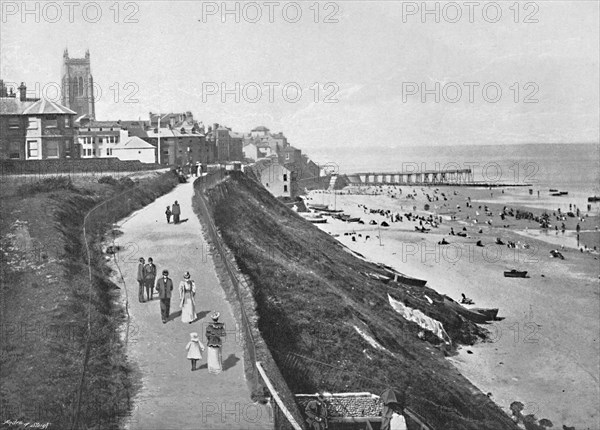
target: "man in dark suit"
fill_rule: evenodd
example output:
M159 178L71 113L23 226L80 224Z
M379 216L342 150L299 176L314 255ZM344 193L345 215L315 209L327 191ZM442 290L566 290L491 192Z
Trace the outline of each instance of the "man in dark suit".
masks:
M308 426L309 430L324 430L328 428L327 413L327 407L325 403L325 396L321 393L319 393L316 399L312 400L307 404L305 409L306 419Z
M144 280L147 297L148 301L153 299L153 288L155 284L156 276L157 275L156 268L151 257L148 257L148 263L144 267L144 274L145 280Z
M145 262L144 258L140 258L139 260L137 276L137 280L139 285L138 298L140 303L144 303L144 289L145 275L144 270Z
M163 269L162 276L156 283L156 289L158 292L160 302L161 316L164 325L169 317L171 296L173 288L173 284L172 280L168 276L169 272Z

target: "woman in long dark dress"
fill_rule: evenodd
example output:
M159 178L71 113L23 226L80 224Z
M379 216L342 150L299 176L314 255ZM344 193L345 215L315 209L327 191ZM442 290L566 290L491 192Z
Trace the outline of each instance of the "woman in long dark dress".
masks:
M211 315L212 321L208 326L206 330L207 344L208 349L207 356L208 373L218 374L222 372L222 338L226 336L224 323L218 322L220 315L217 311Z

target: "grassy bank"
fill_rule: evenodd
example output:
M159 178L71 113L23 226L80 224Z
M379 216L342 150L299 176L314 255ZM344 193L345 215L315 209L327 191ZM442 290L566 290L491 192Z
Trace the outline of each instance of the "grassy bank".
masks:
M233 251L238 266L251 282L258 315L258 327L287 383L294 393L310 393L322 389L335 392L364 391L379 393L391 385L406 395L406 405L417 412L438 429L505 429L518 428L499 408L458 373L444 358L449 351L435 337L422 340L418 337L419 328L400 317L387 303L387 293L441 321L454 343L470 344L485 337L485 331L464 319L443 305L429 306L424 294L439 303L443 298L431 289L392 284L387 285L364 276L361 272L376 271L376 267L352 255L330 236L322 232L277 201L260 185L237 173L208 192L210 206L225 243ZM374 348L357 333L355 326L370 334L384 349Z
M173 174L156 175L152 178L140 179L138 183L127 178L118 180L81 177L71 180L65 177L51 178L22 185L5 184L2 190L2 222L1 307L2 349L0 379L0 392L2 400L1 421L2 428L19 428L19 424L2 424L7 420L14 422L49 424L48 429L71 429L76 414L79 388L82 388L78 428L117 429L119 417L127 414L134 387L118 330L125 317L124 310L116 302L120 292L117 286L108 281L109 272L99 244L111 223L142 207L173 188L178 181ZM82 231L84 216L95 206L86 223L88 241L91 245L92 281L88 277L87 257ZM87 341L89 345L86 374L80 386ZM88 318L92 336L87 336Z

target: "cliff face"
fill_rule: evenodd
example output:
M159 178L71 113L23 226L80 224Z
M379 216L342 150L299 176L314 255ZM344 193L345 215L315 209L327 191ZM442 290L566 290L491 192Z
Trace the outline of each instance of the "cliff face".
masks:
M394 283L385 284L365 276L365 272L382 271L375 266L357 258L345 249L334 239L318 229L276 200L261 185L238 172L234 172L227 180L208 191L210 209L225 242L235 254L238 267L252 280L259 319L259 328L290 388L296 393L310 393L321 389L333 392L366 391L378 394L391 386L406 395L405 405L418 413L437 429L495 429L502 430L518 428L506 414L456 371L444 358L451 351L435 336L426 336L423 341L417 335L421 329L414 323L405 320L391 308L387 298L388 293L442 323L454 343L471 343L485 337L485 330L467 321L445 306L441 296L427 287L415 287ZM433 306L424 298L425 294L435 302Z

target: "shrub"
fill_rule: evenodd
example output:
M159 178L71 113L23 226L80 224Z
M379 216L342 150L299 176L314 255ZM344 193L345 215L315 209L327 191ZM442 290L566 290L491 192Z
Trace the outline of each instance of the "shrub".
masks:
M118 181L116 179L109 175L110 176L102 176L102 177L98 179L98 183L103 184L113 185L117 185L118 183Z
M20 195L32 195L34 194L62 190L75 191L76 189L69 176L60 176L58 177L53 177L42 179L32 183L19 186L18 191Z

